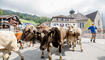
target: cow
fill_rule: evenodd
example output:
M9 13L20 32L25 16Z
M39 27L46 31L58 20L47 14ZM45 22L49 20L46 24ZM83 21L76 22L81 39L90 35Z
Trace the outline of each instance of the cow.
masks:
M28 42L29 40L30 44L28 45L30 48L31 45L34 46L36 35L37 31L36 27L35 27L32 25L28 25L23 29L23 33L21 39L24 41Z
M71 47L71 44L73 46L72 49L74 52L74 48L76 47L76 45L78 41L80 46L81 52L83 51L82 46L81 40L82 30L79 28L74 27L71 23L68 27L68 29L66 33L67 35L66 34L67 38L67 41L69 46Z
M21 58L21 60L24 60L24 58L20 51L19 52L19 47L17 45L17 39L14 33L10 31L0 31L0 52L4 53L3 54L2 58L3 56L3 60L8 60L11 54L11 51L13 51L17 53Z
M44 57L44 50L47 49L48 55L49 60L52 60L51 53L51 43L52 45L52 46L58 48L60 56L60 58L58 59L62 60L62 56L61 51L62 53L62 47L64 43L64 39L66 38L66 31L62 28L60 28L54 27L50 29L48 33L44 36L40 46L40 48L42 51L41 57Z
M49 30L51 28L47 26L38 26L37 28L38 32L46 34Z

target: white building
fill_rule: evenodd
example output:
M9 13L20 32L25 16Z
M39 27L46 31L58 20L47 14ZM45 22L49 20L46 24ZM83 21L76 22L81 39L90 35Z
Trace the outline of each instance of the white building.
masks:
M73 20L69 17L64 16L62 15L58 15L60 16L56 16L52 17L52 21L51 22L50 27L61 27L68 28L66 27L70 24L72 24L76 27L78 27L78 23L74 22L71 21Z
M91 13L90 13L86 15L84 15L78 12L78 13L66 16L62 15L52 17L50 27L61 27L68 28L66 27L70 24L72 24L76 27L77 27L81 28L84 32L85 31L84 26L86 22L87 22L89 18L91 19L94 24L95 22L96 27L100 30L103 30L103 25L101 17L98 11L96 11Z

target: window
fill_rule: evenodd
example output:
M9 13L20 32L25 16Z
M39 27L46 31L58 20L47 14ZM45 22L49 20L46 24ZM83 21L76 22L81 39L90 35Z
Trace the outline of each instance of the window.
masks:
M69 17L68 21L72 20L70 19Z
M100 26L100 20L98 20L98 26Z
M66 21L65 17L64 19L63 17L63 21Z
M82 24L80 22L80 28L82 28Z
M84 23L82 23L82 27L84 28Z
M56 26L56 24L53 25Z
M58 21L61 21L61 18L58 18Z
M67 27L67 24L64 25Z
M80 28L84 28L84 23L80 23Z
M74 24L73 24L74 26L76 25Z

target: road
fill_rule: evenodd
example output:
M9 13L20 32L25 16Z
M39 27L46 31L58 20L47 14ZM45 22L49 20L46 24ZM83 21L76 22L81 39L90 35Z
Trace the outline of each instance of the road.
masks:
M66 45L65 46L65 47L62 52L63 56L63 60L105 60L105 39L96 39L96 43L94 43L90 42L89 38L82 38L82 40L83 50L85 51L81 52L80 53L80 49L78 44L74 52L72 52L70 48ZM46 50L45 53L45 58L43 59L40 58L41 52L39 48L39 44L35 44L35 47L26 48L28 47L24 48L26 49L21 50L21 51L24 56L25 60L48 60L48 58L47 55L48 57ZM52 60L59 60L59 54L58 56L57 52L55 52L56 50L54 47L52 50ZM11 55L9 60L20 60L20 58L17 54L13 52L12 55ZM0 57L0 60L2 60L1 56ZM0 55L3 55L1 53L0 53Z

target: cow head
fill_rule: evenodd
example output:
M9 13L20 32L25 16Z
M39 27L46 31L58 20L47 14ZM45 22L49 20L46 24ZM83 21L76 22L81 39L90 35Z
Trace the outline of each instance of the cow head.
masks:
M43 30L44 36L41 42L40 48L41 50L45 50L52 41L52 36L53 38L54 33L53 29L48 30L50 31Z
M36 37L37 31L36 30L28 29L27 30L25 29L24 28L23 33L21 39L25 41L32 40L30 39L35 39Z
M26 31L24 29L23 32L21 39L24 40L25 40L25 39L28 35L30 33L30 29Z
M73 33L74 26L72 25L74 24L71 24L67 27L69 28L69 32L72 33Z
M44 35L42 34L44 33L38 32L37 32L36 36L38 37L36 38L39 43L41 43L42 40Z
M52 43L54 47L58 47L59 43L58 39L59 41L60 39L60 32L58 28L56 27L52 27L54 28L50 29L48 33L44 36L42 41L40 47L41 50L45 50L48 46L51 42Z
M45 50L48 46L49 43L50 45L51 39L50 33L46 34L45 34L41 42L40 48L41 50Z

